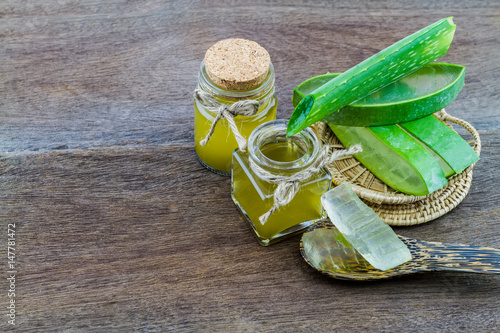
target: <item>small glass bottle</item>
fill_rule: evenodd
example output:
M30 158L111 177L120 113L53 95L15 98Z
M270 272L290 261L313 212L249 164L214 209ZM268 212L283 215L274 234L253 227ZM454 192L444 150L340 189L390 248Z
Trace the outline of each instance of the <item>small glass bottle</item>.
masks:
M253 100L259 102L258 112L251 116L238 115L233 118L240 134L247 140L251 133L258 125L276 118L277 104L274 85L275 81L274 68L268 57L267 51L263 50L267 55L267 61L265 69L259 80L241 81L242 77L235 77L232 81L221 79L223 73L218 71L211 75L206 65L207 55L200 65L197 90L210 94L219 104L229 106L236 102L244 100ZM217 115L217 111L206 106L195 99L194 106L194 131L195 149L200 162L209 169L216 173L229 176L231 172L231 166L232 152L239 147L227 119L223 118L218 121L210 138L204 146L200 143L208 134ZM232 47L241 45L246 46L256 44L247 40L233 39L219 42L214 47L223 42L230 42ZM235 61L239 67L233 67L230 72L234 74L235 70L245 71L245 63L240 64L240 53L228 66L222 68L231 68L229 65L235 66ZM232 61L230 55L222 54L225 56L224 61ZM212 67L215 67L212 56ZM215 52L223 52L216 48ZM217 83L213 81L218 78Z
M331 175L325 167L311 177L302 180L298 191L291 201L274 212L263 225L258 219L274 206L274 194L277 184L260 178L252 167L252 162L273 175L288 176L296 174L306 169L312 165L318 156L319 148L319 142L315 134L308 128L291 137L286 137L286 130L287 124L285 120L276 120L263 124L256 128L249 138L247 153L236 149L233 154L232 179L232 199L243 215L254 232L260 244L267 246L285 237L301 231L319 220L326 218L326 214L321 203L321 196L331 188Z

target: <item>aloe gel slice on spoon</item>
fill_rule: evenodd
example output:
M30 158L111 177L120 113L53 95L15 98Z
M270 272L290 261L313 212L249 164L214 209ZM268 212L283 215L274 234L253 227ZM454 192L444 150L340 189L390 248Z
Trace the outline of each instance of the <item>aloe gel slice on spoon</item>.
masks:
M287 135L290 136L297 133L303 129L322 119L326 116L355 101L374 92L387 85L406 76L430 62L437 59L446 53L452 41L456 26L454 25L451 17L441 20L397 42L348 70L329 82L323 85L304 98L296 107L289 121Z
M394 232L391 227L384 223L382 219L369 207L360 200L348 184L341 184L323 195L321 199L323 206L332 222L352 246L355 249L375 268L381 270L387 270L400 265L412 259L411 254L408 248L398 237Z
M438 111L450 104L457 96L464 85L465 67L458 65L442 63L430 63L405 77L394 82L369 95L362 98L326 116L322 121L337 125L350 126L373 126L388 125L416 120ZM298 105L302 99L323 85L338 77L341 73L330 73L311 78L298 85L293 91L293 103L294 107Z
M300 251L305 261L313 268L333 278L364 281L389 278L409 274L428 271L451 271L492 274L500 274L500 249L458 244L449 244L437 242L429 242L398 236L408 247L412 256L412 260L388 270L384 271L378 270L368 263L347 241L338 230L328 221L321 221L316 223L303 234L300 243Z

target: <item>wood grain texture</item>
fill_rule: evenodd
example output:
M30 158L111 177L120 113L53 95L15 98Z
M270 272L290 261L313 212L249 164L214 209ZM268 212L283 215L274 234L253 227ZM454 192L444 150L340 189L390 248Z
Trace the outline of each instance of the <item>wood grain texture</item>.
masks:
M0 331L33 332L327 332L493 332L500 329L500 279L496 276L446 272L427 273L374 283L355 283L332 280L310 269L300 256L297 236L266 248L259 246L230 199L230 180L208 172L197 161L193 146L193 93L199 64L207 48L222 38L239 37L255 40L269 51L276 73L279 118L290 117L292 89L305 78L329 72L341 72L396 41L441 18L453 15L458 28L449 52L440 60L467 66L466 86L446 111L473 124L481 136L483 146L469 196L449 214L424 225L396 229L397 234L422 240L500 248L499 227L500 101L498 97L500 5L498 1L293 1L99 1L95 0L27 1L0 1L0 97L0 212L2 268L7 263L7 224L16 223L16 327L7 324L7 269L2 269L0 289Z

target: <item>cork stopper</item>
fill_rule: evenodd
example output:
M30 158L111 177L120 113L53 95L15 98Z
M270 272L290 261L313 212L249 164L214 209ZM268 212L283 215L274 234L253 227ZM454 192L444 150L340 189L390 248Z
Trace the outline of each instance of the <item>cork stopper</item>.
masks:
M205 68L208 75L213 82L220 86L230 90L246 90L254 88L263 82L267 76L270 64L270 58L269 54L265 49L255 42L243 39L227 39L218 42L207 50L205 57Z

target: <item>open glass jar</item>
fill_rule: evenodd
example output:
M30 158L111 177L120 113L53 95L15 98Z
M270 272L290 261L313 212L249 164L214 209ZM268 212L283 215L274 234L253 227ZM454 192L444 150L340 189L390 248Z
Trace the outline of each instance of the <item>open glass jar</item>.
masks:
M235 116L234 121L241 135L247 139L255 128L261 124L276 118L277 102L274 85L275 81L274 69L271 63L267 75L263 82L256 87L245 90L228 90L214 83L207 74L204 61L202 61L198 77L198 89L211 95L221 104L230 105L238 101L251 99L259 102L260 104L258 112L251 116ZM217 115L217 110L211 110L199 102L195 100L194 105L194 129L195 149L200 162L209 169L216 173L229 176L231 172L231 159L232 153L238 146L227 120L223 118L218 121L211 137L204 147L199 142L206 137Z
M286 137L286 130L287 124L285 120L275 120L258 126L249 137L247 153L236 149L233 154L232 177L232 199L243 215L254 232L260 244L266 246L302 230L319 220L326 218L326 214L321 203L321 196L331 188L331 176L327 169L323 168L308 178L300 181L299 189L291 201L274 212L264 224L258 219L274 206L274 193L278 185L268 179L261 178L261 172L256 172L255 165L273 175L284 176L289 176L299 173L312 165L318 156L319 148L319 142L315 134L309 128L291 137Z

